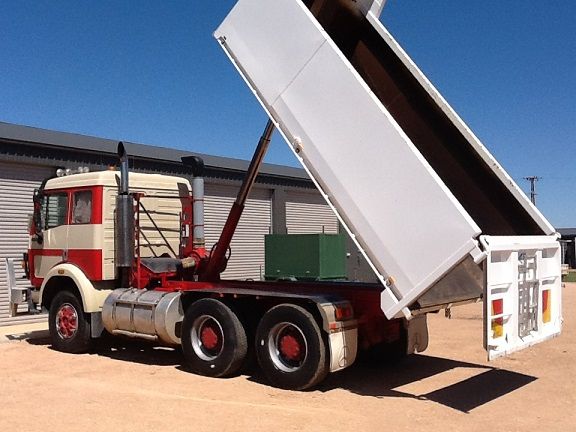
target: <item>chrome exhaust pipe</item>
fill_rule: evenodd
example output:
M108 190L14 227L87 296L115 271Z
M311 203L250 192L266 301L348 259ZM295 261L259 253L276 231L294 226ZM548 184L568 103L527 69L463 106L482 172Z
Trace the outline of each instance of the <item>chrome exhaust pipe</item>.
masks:
M118 195L116 199L116 224L115 228L116 254L115 260L118 271L118 276L120 287L129 287L131 283L132 268L134 260L135 234L134 211L134 201L129 190L129 168L128 155L122 142L118 143L118 155L120 162L120 181Z

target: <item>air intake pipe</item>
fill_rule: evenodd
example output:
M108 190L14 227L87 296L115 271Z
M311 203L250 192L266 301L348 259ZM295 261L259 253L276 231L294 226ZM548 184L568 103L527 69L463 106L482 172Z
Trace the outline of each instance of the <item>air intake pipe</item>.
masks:
M194 177L192 182L193 198L193 240L194 248L205 248L204 210L204 177Z
M118 143L118 155L120 162L120 179L118 195L116 199L116 222L115 231L116 255L115 259L120 287L129 287L131 283L132 268L134 260L135 231L134 220L134 201L129 190L129 170L128 155L122 142Z
M197 156L185 156L181 158L184 165L186 166L193 176L192 184L193 200L193 241L194 249L205 249L204 209L204 168L205 170L203 159Z

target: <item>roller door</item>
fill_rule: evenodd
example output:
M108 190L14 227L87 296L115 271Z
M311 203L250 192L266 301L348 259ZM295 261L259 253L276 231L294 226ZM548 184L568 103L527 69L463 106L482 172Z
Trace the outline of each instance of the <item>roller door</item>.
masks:
M251 193L231 244L232 256L222 278L243 280L247 279L260 280L264 271L264 236L270 232L271 222L271 191L267 189L255 188ZM217 242L231 207L236 197L238 187L206 183L205 191L205 216L206 246L208 250Z
M38 187L43 179L50 176L55 172L53 168L29 165L0 162L0 326L46 320L45 316L25 316L9 318L9 302L5 258L21 258L23 252L27 251L28 243L28 216L33 212L32 197L34 189ZM16 268L16 273L18 284L27 285L28 281L19 279L23 274L20 268Z
M338 222L337 218L331 209L317 191L309 192L296 192L290 191L287 193L286 212L286 223L288 235L289 234L331 233L329 234L338 233Z

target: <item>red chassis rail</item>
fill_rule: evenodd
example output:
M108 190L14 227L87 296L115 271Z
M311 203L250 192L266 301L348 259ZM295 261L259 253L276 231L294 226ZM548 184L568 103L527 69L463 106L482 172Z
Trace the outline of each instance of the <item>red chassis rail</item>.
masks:
M271 298L288 298L292 299L300 297L303 299L320 296L332 296L339 299L349 301L352 306L354 317L358 323L359 346L363 349L382 343L393 342L400 338L403 324L401 319L387 320L380 307L380 297L383 287L379 284L343 282L256 281L225 280L214 282L171 280L165 280L164 284L155 289L161 291L178 291L186 295L195 293L216 298L231 296L237 299L244 297L249 297L265 304Z

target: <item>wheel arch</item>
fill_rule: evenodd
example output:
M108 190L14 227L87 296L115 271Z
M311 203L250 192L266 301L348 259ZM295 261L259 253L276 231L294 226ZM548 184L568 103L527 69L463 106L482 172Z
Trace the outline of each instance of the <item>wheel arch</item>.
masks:
M41 298L41 305L49 310L53 300L57 294L63 291L68 291L74 294L78 299L82 301L82 297L73 279L67 276L54 276L46 280L42 287Z
M64 263L57 265L50 270L43 281L40 292L40 303L48 310L52 301L57 294L63 290L67 290L75 294L81 301L84 312L90 313L101 312L105 299L112 290L104 289L96 289L92 283L79 268L71 264Z

